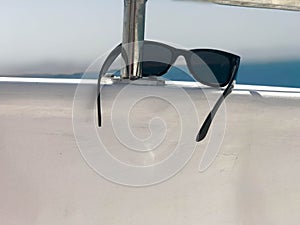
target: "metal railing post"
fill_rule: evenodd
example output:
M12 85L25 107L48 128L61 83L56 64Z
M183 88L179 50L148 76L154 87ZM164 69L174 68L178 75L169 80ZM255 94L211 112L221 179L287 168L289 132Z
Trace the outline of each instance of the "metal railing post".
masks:
M128 70L125 68L123 69L121 74L122 78L137 79L142 77L142 72L141 67L139 62L142 58L142 44L144 39L145 17L146 0L124 0L124 8L123 31L123 38L122 43L124 48L122 54L127 54L128 63L127 61L128 66Z

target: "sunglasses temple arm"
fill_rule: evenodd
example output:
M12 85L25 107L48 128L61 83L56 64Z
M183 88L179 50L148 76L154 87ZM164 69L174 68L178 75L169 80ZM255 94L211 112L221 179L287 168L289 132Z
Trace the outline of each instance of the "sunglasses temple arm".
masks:
M100 128L102 124L101 107L101 98L100 93L101 79L107 72L111 65L119 55L120 53L121 55L121 49L122 45L120 44L114 49L113 49L104 62L99 73L97 85L97 111L98 125Z
M225 90L222 95L221 95L211 111L206 118L206 119L203 124L197 135L196 140L198 142L202 141L206 136L210 127L212 121L220 106L226 97L231 93L234 86L231 81L231 83Z
M236 60L235 65L233 71L233 76L228 85L228 86L223 93L219 98L211 111L206 118L203 124L198 133L196 138L196 142L200 142L201 141L205 138L207 134L213 119L218 110L220 106L224 100L232 91L234 87L234 83L237 73L239 66L240 60L239 56Z
M100 93L99 91L97 98L97 113L98 127L101 127L102 123L101 125L102 119L101 106L100 97Z

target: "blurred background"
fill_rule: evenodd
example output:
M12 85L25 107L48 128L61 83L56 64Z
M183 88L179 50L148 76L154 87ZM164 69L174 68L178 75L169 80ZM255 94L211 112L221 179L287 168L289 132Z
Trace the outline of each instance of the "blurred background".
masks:
M172 43L185 48L216 48L239 54L242 59L238 82L256 82L259 77L266 76L263 80L268 80L272 78L282 80L285 76L286 80L278 86L292 86L299 81L300 61L300 12L263 9L243 8L217 5L209 3L185 2L170 0L148 0L146 11L146 26L145 39L149 39ZM122 41L123 0L63 0L42 1L38 0L15 0L11 1L0 0L0 25L1 29L0 48L0 75L45 74L69 74L83 72L95 59L108 51ZM255 83L261 84L262 80Z

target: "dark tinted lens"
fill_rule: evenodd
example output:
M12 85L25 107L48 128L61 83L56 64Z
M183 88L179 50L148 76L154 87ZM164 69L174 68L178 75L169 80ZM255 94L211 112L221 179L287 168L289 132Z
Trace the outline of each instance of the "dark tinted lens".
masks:
M150 43L144 42L143 49L143 59L142 66L143 76L157 75L156 76L162 75L167 72L167 71L170 67L171 62L172 58L172 54L171 50L166 47L159 45L154 44L156 43Z
M210 85L217 86L215 85L223 86L227 85L231 77L232 66L230 61L230 57L226 54L222 52L218 51L204 50L192 50L193 52L189 65L191 69L196 80Z

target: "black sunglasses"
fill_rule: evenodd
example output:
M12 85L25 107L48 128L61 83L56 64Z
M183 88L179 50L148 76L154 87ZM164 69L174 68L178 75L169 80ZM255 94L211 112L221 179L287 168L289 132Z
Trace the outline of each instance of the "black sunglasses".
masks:
M219 107L225 98L231 93L234 86L233 84L239 67L240 57L230 53L213 49L194 49L190 50L178 49L165 44L152 41L144 41L142 44L142 59L140 64L143 77L152 76L161 76L168 72L168 71L177 58L182 55L185 59L190 72L196 81L211 87L223 87L227 86L204 122L197 135L196 140L198 142L204 139L207 134L212 121ZM98 125L101 128L101 114L100 91L100 85L101 77L107 73L111 65L121 53L126 65L126 69L129 75L129 66L127 57L121 43L108 55L100 71L98 79L97 92L97 103Z

